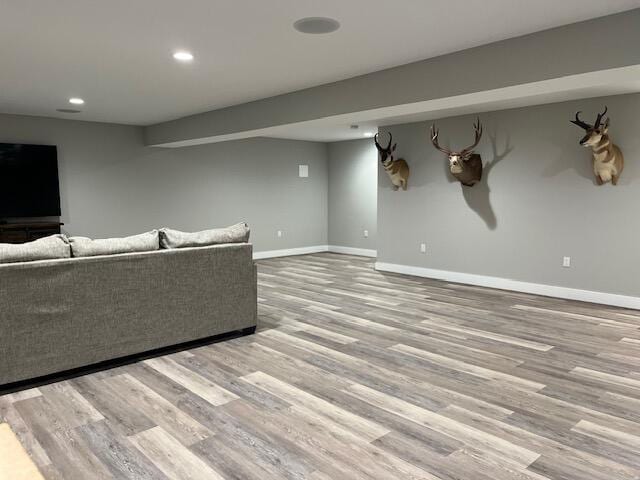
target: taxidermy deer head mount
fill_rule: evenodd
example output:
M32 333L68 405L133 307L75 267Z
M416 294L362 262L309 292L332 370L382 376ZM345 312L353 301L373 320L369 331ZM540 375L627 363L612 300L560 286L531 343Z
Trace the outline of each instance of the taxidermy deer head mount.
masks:
M481 180L483 167L480 155L473 152L474 149L478 144L482 136L483 128L478 117L474 127L475 139L472 145L460 151L452 151L440 146L438 140L439 131L433 124L431 127L431 139L435 148L448 155L450 170L453 176L459 180L464 186L473 186Z
M608 109L605 105L604 111L598 114L595 123L592 125L582 121L579 117L581 112L577 112L575 118L570 122L586 130L586 135L579 141L580 145L592 149L594 175L595 173L597 185L602 185L607 182L611 181L613 185L617 185L619 177L624 167L624 160L623 155L620 149L617 145L613 144L608 134L610 121L608 116L603 126L602 120Z
M398 190L401 186L402 190L407 190L409 174L410 174L409 166L404 159L394 159L393 153L396 150L397 144L392 144L392 134L389 133L389 144L384 149L378 142L378 133L374 137L374 141L377 149L380 155L380 160L392 183L394 190Z

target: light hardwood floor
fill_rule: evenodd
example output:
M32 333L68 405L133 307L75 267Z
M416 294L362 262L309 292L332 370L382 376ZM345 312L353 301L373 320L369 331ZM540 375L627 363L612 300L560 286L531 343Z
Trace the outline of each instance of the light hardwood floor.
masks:
M345 479L538 480L627 480L640 478L640 312L374 272L371 260L332 253L259 261L259 329L257 334L145 361L30 390L0 397L0 419L9 423L47 479L214 479L261 480L284 479L341 480Z

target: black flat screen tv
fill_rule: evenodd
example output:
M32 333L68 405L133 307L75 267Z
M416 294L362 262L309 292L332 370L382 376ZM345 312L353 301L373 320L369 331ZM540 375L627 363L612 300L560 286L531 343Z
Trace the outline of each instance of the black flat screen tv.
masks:
M61 216L57 155L57 146L14 144L0 143L0 218Z

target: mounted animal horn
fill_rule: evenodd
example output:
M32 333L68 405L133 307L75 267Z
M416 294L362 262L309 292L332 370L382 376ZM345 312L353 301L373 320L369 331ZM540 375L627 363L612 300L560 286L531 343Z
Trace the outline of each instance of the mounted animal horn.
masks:
M609 118L608 116L603 126L602 121L608 110L606 105L604 111L597 115L595 123L591 125L579 119L580 112L576 113L576 119L570 122L586 130L586 135L578 142L583 146L592 149L592 163L597 185L602 185L610 181L613 185L617 185L619 179L624 167L624 157L620 148L612 142L609 132Z
M391 146L393 138L391 133L389 131L389 142L387 147L383 148L378 142L378 133L375 134L374 139L375 144L380 153L385 152L390 153L392 149L391 150Z
M586 130L593 128L593 126L583 121L579 118L580 113L583 113L580 111L578 111L575 116L575 120L573 120L570 122Z
M596 129L600 127L602 119L607 112L609 107L605 106L605 110L601 113L597 115L597 118L595 123L594 126Z
M434 147L448 156L451 174L465 186L473 186L481 180L483 167L480 155L473 152L473 151L480 141L483 132L483 128L478 117L474 125L474 143L458 152L450 150L440 146L438 141L439 131L433 124L431 127L431 140Z
M478 144L482 136L483 132L483 127L478 117L474 125L474 136L475 134L474 142L472 145L462 150L461 155L464 159L474 152L473 151Z
M409 167L407 163L404 159L398 159L394 160L393 153L396 150L397 144L392 144L393 138L391 133L389 131L389 142L387 147L385 148L380 145L378 141L378 134L376 133L374 137L374 142L379 152L382 165L391 180L394 190L401 188L406 191L408 184L409 172Z

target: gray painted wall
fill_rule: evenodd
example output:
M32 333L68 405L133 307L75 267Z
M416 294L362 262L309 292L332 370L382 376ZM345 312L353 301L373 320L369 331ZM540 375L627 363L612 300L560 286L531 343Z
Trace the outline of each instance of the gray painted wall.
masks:
M0 142L54 144L58 146L62 205L64 228L68 234L91 236L95 238L128 235L164 226L190 231L227 225L244 220L250 224L256 251L270 250L327 244L327 193L328 189L327 146L320 143L270 139L254 139L179 149L159 149L144 147L142 128L135 127L0 114ZM298 178L298 164L309 164L310 178ZM285 231L282 239L276 236L277 229Z
M640 9L630 11L551 29L369 74L300 91L199 114L147 127L146 140L148 144L159 144L233 133L327 117L342 114L472 93L583 73L640 64L640 49L630 47L640 44Z
M329 244L332 245L375 250L377 234L377 193L378 155L372 139L363 139L350 141L330 143L328 148L329 156ZM364 237L363 232L366 228L369 233L368 239Z
M378 215L378 261L383 262L475 274L610 293L640 296L640 284L638 280L640 225L638 210L640 191L640 95L635 94L487 113L480 115L486 130L477 150L490 167L482 183L469 190L450 178L446 157L432 147L427 133L428 123L417 123L387 127L383 131L391 131L398 144L398 153L408 161L412 170L409 191L393 192L386 176L379 172ZM619 186L596 187L591 169L589 151L577 145L583 131L569 122L577 110L584 110L584 117L592 120L605 103L610 108L612 137L626 155L626 167ZM473 116L462 116L437 121L443 146L459 148L471 143ZM572 269L561 268L563 256L572 256ZM420 242L427 242L428 254L419 253Z

